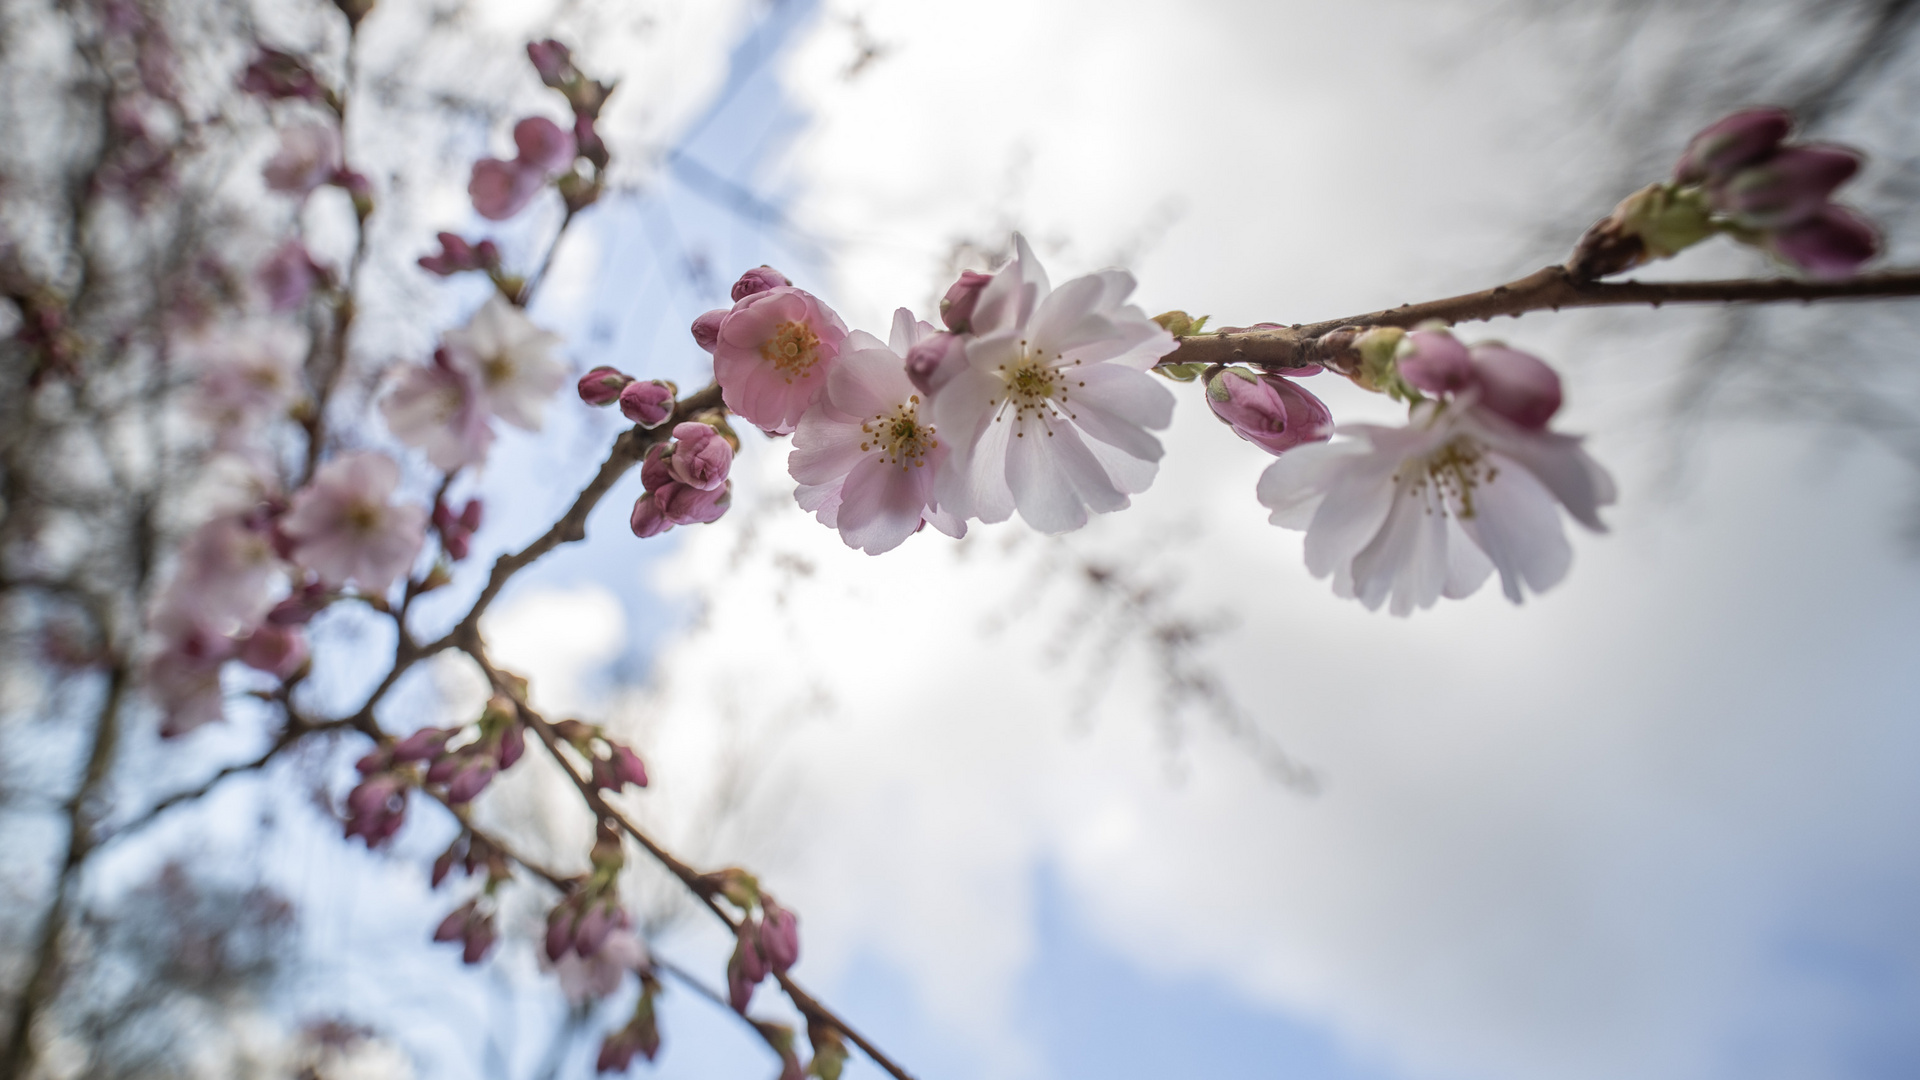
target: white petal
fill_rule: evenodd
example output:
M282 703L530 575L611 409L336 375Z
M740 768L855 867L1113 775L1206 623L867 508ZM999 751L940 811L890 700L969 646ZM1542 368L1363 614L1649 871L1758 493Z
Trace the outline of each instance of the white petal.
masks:
M1351 560L1356 596L1370 609L1376 609L1382 601L1391 598L1390 612L1397 616L1409 615L1413 609L1430 607L1438 598L1448 579L1447 515L1425 498L1421 490L1402 484L1395 490L1390 511L1374 539Z
M1531 473L1494 458L1500 470L1493 480L1481 483L1474 491L1473 516L1461 518L1461 527L1489 557L1501 576L1503 590L1510 601L1518 604L1523 598L1522 583L1538 593L1558 583L1569 570L1572 556L1552 493Z
M1048 534L1064 533L1084 526L1088 519L1086 507L1066 469L1053 452L1055 440L1047 438L1039 424L1032 424L1010 441L1006 458L1006 481L1023 520L1032 527Z

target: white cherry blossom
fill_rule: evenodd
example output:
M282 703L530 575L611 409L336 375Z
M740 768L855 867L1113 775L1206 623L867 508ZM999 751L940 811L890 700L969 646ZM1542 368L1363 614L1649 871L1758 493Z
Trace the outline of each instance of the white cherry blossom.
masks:
M1335 433L1344 439L1292 449L1262 475L1257 494L1277 526L1304 531L1308 571L1332 579L1336 595L1357 598L1371 610L1386 603L1395 616L1431 606L1440 597L1469 596L1497 569L1507 598L1519 604L1526 589L1538 593L1561 581L1573 557L1555 503L1591 530L1606 531L1597 511L1617 497L1612 479L1573 436L1523 428L1471 402L1428 403L1416 408L1406 428L1343 424Z
M446 332L443 341L449 365L474 377L483 411L527 431L539 431L546 402L569 380L567 369L553 354L562 341L560 336L535 326L519 308L495 294L474 315L466 327Z
M965 368L939 389L932 406L935 425L953 450L934 487L939 507L956 515L997 523L1017 511L1028 524L1049 534L1083 527L1090 514L1121 510L1153 481L1164 448L1150 432L1170 424L1174 397L1146 371L1177 345L1173 337L1126 300L1136 284L1130 274L1114 269L1074 279L1055 291L1025 239L1015 234L1016 258L982 289L969 321Z

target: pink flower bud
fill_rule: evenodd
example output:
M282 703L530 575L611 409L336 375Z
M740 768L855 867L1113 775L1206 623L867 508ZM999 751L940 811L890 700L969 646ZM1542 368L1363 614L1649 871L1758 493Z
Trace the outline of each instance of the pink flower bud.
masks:
M745 272L732 287L730 296L734 302L775 287L789 286L793 283L778 271L767 265L763 265Z
M382 845L396 833L404 822L406 807L405 780L391 773L375 773L364 780L349 793L346 802L348 811L345 832L346 837L360 836L370 849Z
M277 312L291 311L300 307L312 290L321 271L298 239L286 241L256 269L255 279L266 296L271 309Z
M328 600L326 587L318 583L311 583L296 591L286 599L280 602L269 612L266 621L281 626L303 625L327 605Z
M751 920L743 920L737 932L736 947L728 962L727 971L730 1003L735 1011L744 1014L755 988L767 976L766 962L758 950L756 929Z
M469 187L469 194L476 211L490 220L507 220L523 210L544 185L545 178L540 171L523 167L517 162L508 162L485 157L474 164Z
M643 487L649 492L655 491L673 481L669 460L669 447L665 444L657 444L650 448L642 463L641 476Z
M464 937L468 920L475 910L476 901L469 900L449 913L437 927L432 937L435 942L448 942L459 940Z
M255 629L240 645L237 658L247 665L285 680L298 671L308 662L309 650L303 632L296 626L283 626L268 622Z
M1791 129L1793 121L1790 112L1776 108L1755 108L1734 113L1710 125L1694 136L1676 169L1675 178L1683 183L1710 182L1724 178L1744 167L1764 160L1773 153Z
M604 170L611 159L603 139L598 134L595 127L596 117L590 113L584 111L576 113L573 132L579 155L594 165L596 169Z
M519 154L519 162L524 167L546 173L554 173L562 170L572 163L576 155L576 145L573 136L552 121L542 117L530 117L521 120L514 127L513 138Z
M651 538L667 531L673 526L656 502L652 492L647 492L636 500L630 519L630 527L635 536L642 539Z
M342 152L339 131L333 126L315 123L291 127L282 131L280 149L262 170L269 189L304 196L327 181L338 170Z
M523 756L526 745L525 735L519 722L513 722L501 734L496 756L499 769L504 770L508 769Z
M905 362L907 375L916 388L930 397L935 394L966 366L965 340L956 333L934 333L909 349Z
M1442 330L1417 330L1407 334L1397 359L1398 370L1407 383L1423 391L1437 395L1459 393L1473 383L1473 370L1467 347L1449 332Z
M1522 427L1536 430L1543 429L1562 405L1561 380L1551 367L1533 355L1493 343L1481 343L1471 349L1472 364L1479 389L1478 404Z
M474 965L482 961L498 939L491 914L481 914L471 918L466 926L462 959L465 964Z
M633 382L623 388L618 398L622 415L641 427L651 429L665 422L672 416L675 404L674 389L671 385L657 380Z
M699 422L683 422L673 429L676 446L667 461L672 478L691 487L707 491L720 487L726 481L733 457L732 447L713 426Z
M544 943L547 956L552 961L559 961L572 947L573 928L577 918L575 897L569 896L554 907L549 913Z
M417 261L422 268L439 275L446 276L465 271L494 269L500 264L497 246L490 240L484 240L477 244L471 244L459 235L448 232L442 232L436 235L442 249L439 254L420 257Z
M1205 396L1212 411L1242 438L1276 455L1306 443L1325 441L1332 436L1333 423L1330 411L1317 397L1287 379L1264 373L1251 380L1235 368L1217 373L1208 383Z
M702 349L710 353L714 351L719 338L721 325L729 313L729 309L714 309L703 314L694 321L691 328L693 338Z
M632 749L617 743L610 743L610 757L595 760L593 775L595 785L604 790L620 791L628 784L644 788L649 782L643 762Z
M574 72L568 47L556 40L549 39L527 44L527 52L529 59L545 85L551 88L562 88Z
M390 754L393 761L403 763L422 761L441 754L447 742L458 732L458 728L423 728L396 742L391 749Z
M1803 222L1823 207L1836 189L1859 170L1862 160L1856 152L1836 146L1796 146L1784 148L1762 163L1734 174L1715 194L1715 204L1752 228L1778 228Z
M631 377L610 366L601 365L593 368L579 378L577 385L577 391L582 401L592 406L603 407L620 400L622 390L634 381Z
M1797 265L1813 277L1833 279L1851 276L1880 252L1880 237L1874 226L1858 214L1838 204L1828 204L1806 220L1773 233L1770 244L1772 250L1782 258Z
M797 961L799 954L799 942L797 928L797 916L780 906L770 898L763 898L759 940L761 950L772 972L784 973Z
M447 753L435 758L425 774L425 782L432 784L445 784L455 776L462 764L462 756L455 753Z
M947 290L939 304L940 314L946 326L955 333L967 333L970 328L970 322L978 302L979 295L992 279L992 275L971 271L963 271L959 279Z
M583 959L590 957L597 952L613 930L626 924L627 920L624 912L615 906L611 897L589 906L575 925L573 933L573 949Z
M450 802L458 804L470 801L486 787L497 773L497 762L490 756L478 753L462 753L461 758L461 767L448 786L447 797Z
M723 516L730 505L730 481L714 489L702 489L672 481L655 492L653 498L660 506L662 512L670 522L682 525L713 522Z
M431 522L440 535L443 548L452 561L461 561L469 555L471 537L480 525L482 514L481 501L471 498L457 518L444 502L436 501L432 511Z
M324 96L325 89L300 57L283 51L262 46L241 77L239 85L243 91L270 99L294 99L317 100Z

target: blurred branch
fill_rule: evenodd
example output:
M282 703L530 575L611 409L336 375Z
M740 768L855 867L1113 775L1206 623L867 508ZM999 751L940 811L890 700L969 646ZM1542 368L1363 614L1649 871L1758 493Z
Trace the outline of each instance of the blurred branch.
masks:
M520 719L538 735L551 757L571 780L590 809L601 819L615 824L679 880L731 931L737 933L741 924L717 903L713 888L699 872L660 845L607 802L590 778L579 771L561 750L562 741L549 722L525 702L520 685L497 670L486 656L478 641L463 643L461 647L480 665L494 689L512 700ZM797 1009L811 1021L831 1027L858 1046L877 1065L898 1080L912 1080L911 1075L835 1013L796 983L787 973L775 973L779 983Z

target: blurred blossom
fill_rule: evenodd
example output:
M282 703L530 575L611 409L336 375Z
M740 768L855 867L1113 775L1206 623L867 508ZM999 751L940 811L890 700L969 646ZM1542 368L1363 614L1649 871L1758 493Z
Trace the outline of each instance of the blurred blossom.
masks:
M1478 405L1525 429L1543 430L1562 405L1562 390L1559 376L1548 364L1531 354L1509 348L1498 342L1480 342L1472 347L1471 354Z
M965 520L942 510L934 493L935 479L949 452L929 421L930 410L907 373L905 358L919 345L941 336L902 307L896 311L888 344L858 330L848 336L821 398L802 418L794 436L788 470L798 485L796 501L826 526L837 529L846 544L874 555L893 549L926 523L955 538L966 534Z
M579 1005L611 996L619 990L627 974L647 969L652 963L645 943L628 928L616 928L607 934L599 949L586 958L570 952L551 962L563 993L570 1004Z
M411 366L404 370L378 407L391 433L404 444L422 448L433 467L447 472L484 462L494 436L473 373L453 366L444 349L436 351L432 364Z
M279 150L264 167L263 173L269 189L304 196L328 181L341 166L342 149L339 131L329 123L301 123L282 130Z
M302 243L297 239L290 239L283 244L256 269L255 278L271 309L276 312L287 312L299 308L306 300L322 273Z
M970 332L972 318L981 293L992 279L992 275L971 271L963 271L959 279L946 291L939 304L941 318L948 329L956 333Z
M307 663L309 652L304 633L299 626L284 626L264 621L239 643L236 658L246 665L273 675L283 680L289 678Z
M567 382L566 367L553 355L563 339L533 324L519 308L495 294L477 311L465 327L447 332L442 339L449 367L473 377L484 411L526 431L539 431L546 402Z
M262 45L243 73L239 85L244 91L270 99L289 99L318 100L324 96L325 89L301 57Z
M193 411L209 423L219 445L230 449L271 422L285 418L291 405L302 393L301 372L306 346L304 332L284 322L262 319L214 325L198 336L181 341L178 347L183 366L195 374L195 394L190 403Z
M1693 137L1675 170L1675 178L1684 183L1714 182L1725 179L1738 169L1765 159L1775 151L1792 127L1792 115L1779 108L1757 108L1736 112L1708 126Z
M1401 339L1396 359L1399 372L1409 385L1431 394L1455 394L1465 389L1473 383L1473 368L1467 347L1448 331L1441 330L1413 330Z
M471 244L457 233L441 232L436 235L441 248L440 253L419 257L417 264L430 272L443 276L474 270L493 270L501 264L498 249L492 240L483 240L476 244Z
M308 485L293 496L291 507L281 522L281 530L294 542L293 560L316 573L330 587L354 581L365 594L381 596L409 569L422 544L428 512L424 506L391 504L400 476L400 469L388 456L370 451L353 451L322 464Z

